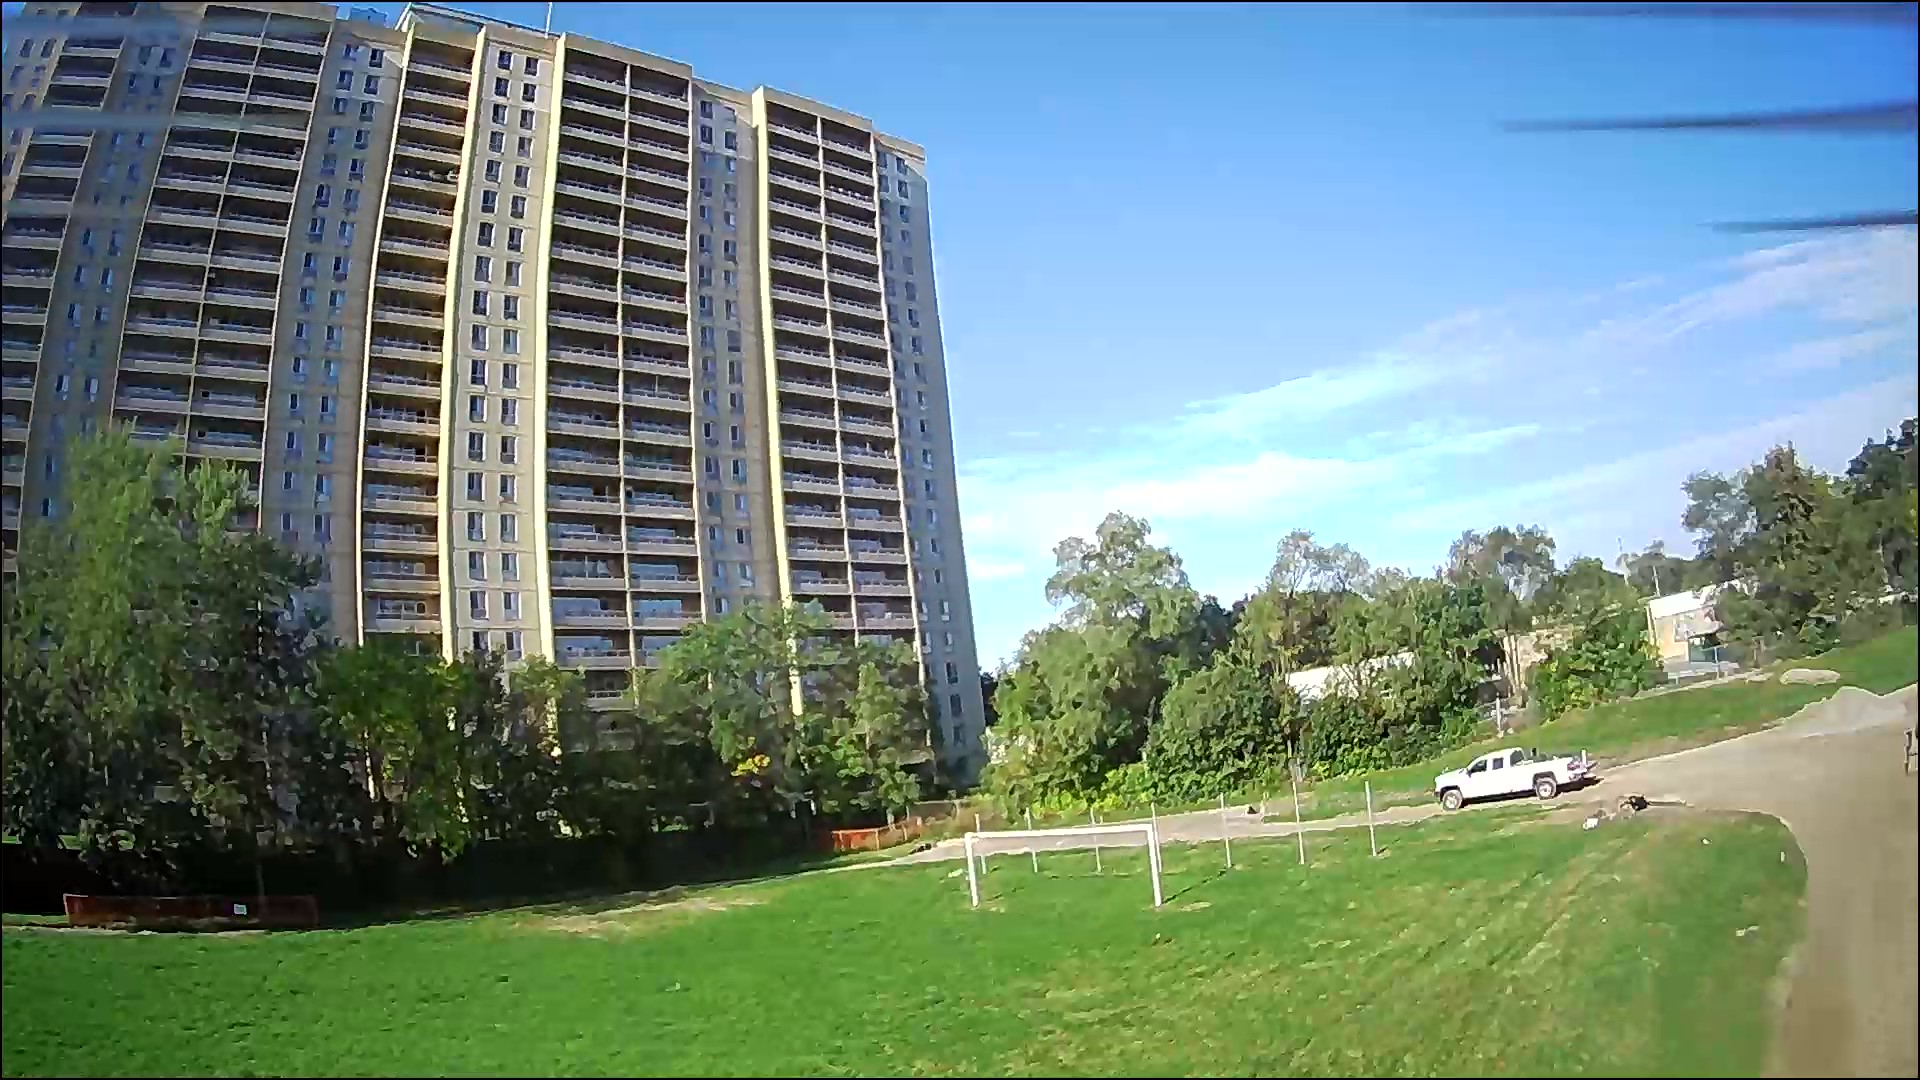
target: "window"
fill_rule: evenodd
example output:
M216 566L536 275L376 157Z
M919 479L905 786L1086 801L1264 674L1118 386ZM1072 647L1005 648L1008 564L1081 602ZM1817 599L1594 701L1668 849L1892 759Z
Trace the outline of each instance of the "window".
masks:
M508 354L518 354L520 345L519 331L511 328L502 330L502 351ZM517 298L507 297L508 310L512 313L509 317L517 317Z
M740 458L734 458L732 461L732 477L737 482L744 482L747 478L746 462Z
M493 123L503 125L508 122L508 107L504 104L497 103L492 106L491 118Z
M518 389L517 373L519 368L517 363L506 362L501 365L502 387L508 389Z
M314 194L314 205L317 207L327 207L330 203L330 185L323 183L316 186Z
M950 602L942 599L939 603L940 618L944 621L949 621L951 617Z
M519 612L518 595L517 591L504 591L500 593L503 616L510 618L516 618Z
M355 134L354 145L356 149L367 149L370 144L370 131L366 128L357 128Z
M526 103L534 103L537 99L537 85L533 83L524 83L522 87L521 100Z
M297 391L289 393L288 408L289 415L298 416L301 412L301 399L300 395Z
M296 473L292 471L283 471L282 491L293 491L296 485Z
M946 661L945 666L946 680L951 685L958 684L959 679L957 665L951 661Z
M741 546L749 546L750 542L750 530L743 527L735 528L735 535L736 543Z
M531 137L521 136L517 138L516 147L516 156L522 158L527 158L531 156L532 141Z
M503 296L502 313L503 318L516 321L519 317L519 297L510 295Z
M475 260L474 275L476 282L491 282L491 256L476 256Z
M509 227L506 247L509 251L518 252L523 250L524 242L524 229L519 227Z
M369 49L368 67L377 69L383 67L384 55L384 50L377 47L373 47Z
M522 195L511 196L509 213L512 218L520 219L525 217L527 205L527 197Z
M728 381L733 384L738 384L742 383L742 366L740 360L728 360Z
M510 503L517 501L517 490L516 477L509 474L503 474L498 477L498 496L500 501Z
M496 153L504 153L505 132L497 131L490 132L488 146L489 152Z
M711 125L705 124L701 124L699 131L699 140L702 144L706 144L710 145L713 141L713 129Z
M483 386L487 385L487 361L480 359L475 359L470 362L470 385Z
M530 166L526 165L516 165L514 172L514 182L515 186L522 188L528 187L530 182Z
M702 119L711 119L713 116L713 109L712 102L708 100L702 100L699 104L699 114ZM23 50L22 55L27 55Z
M323 359L323 381L331 384L338 382L338 360L329 357Z
M722 245L722 252L723 258L729 261L735 260L737 256L737 245L735 240L729 239L724 239Z
M502 49L497 52L496 66L499 70L506 71L512 71L513 59L512 53L508 50Z
M469 420L476 422L484 422L486 418L486 398L482 395L469 395Z
M723 144L726 149L737 149L737 137L734 131L729 130L723 133Z
M508 79L503 77L496 77L493 84L493 96L500 98L505 98L509 96L509 92L510 84Z
M488 615L487 593L483 590L469 590L469 615L475 619L486 619ZM483 649L485 644L483 637L476 635L476 646Z
M488 348L488 327L481 325L471 327L471 348L483 351Z
M1467 771L1468 775L1476 775L1487 771L1488 760L1484 758L1475 761L1470 765Z
M468 511L467 516L467 538L471 541L485 541L485 513L477 511Z
M350 90L353 84L354 76L353 72L345 70L338 72L336 83L336 88L343 90Z
M505 652L508 659L517 660L523 656L522 633L518 630L508 630L505 634Z
M380 78L376 75L366 75L363 84L363 92L370 95L378 93ZM363 114L365 111L365 106L363 103Z
M333 437L331 433L322 432L318 435L317 460L324 463L331 462L333 453Z
M489 645L486 632L482 631L473 631L470 636L470 647L472 652L485 652L489 650Z
M91 403L97 400L100 388L100 379L96 376L89 376L85 381L84 387L86 399Z
M372 121L375 117L376 107L376 103L372 101L363 101L360 106L359 113L359 118L363 121Z
M517 426L518 399L506 399L500 402L500 423L506 426Z
M513 286L518 286L522 284L522 265L521 261L509 260L506 265L506 284Z
M501 540L507 542L517 542L517 516L510 513L502 513L499 518L500 536Z
M698 297L697 304L698 314L703 317L711 317L713 306L711 296L706 294L702 294Z
M468 501L482 501L484 497L484 474L479 472L468 472L465 476L466 497Z
M499 460L504 464L517 464L517 436L507 435L500 437L499 446Z
M949 716L954 719L960 719L963 715L963 709L961 695L957 693L950 693L948 697L948 706Z
M498 192L493 190L486 190L482 192L480 209L482 213L491 214L497 211ZM489 181L498 182L498 162L489 162L488 167L492 175L488 177Z
M502 172L502 162L498 159L488 159L484 166L484 179L489 183L499 183ZM485 196L491 194L497 197L497 193L487 192L483 194L483 202L486 202Z
M519 579L519 567L517 553L507 552L501 554L501 578L506 581L515 581Z
M730 329L727 332L727 351L731 353L738 353L742 351L741 336L741 331Z
M523 70L525 75L530 77L537 76L539 69L539 58L532 56L527 56L524 61L524 66Z
M530 131L534 129L534 118L535 114L532 110L522 108L519 112L519 126L522 130L526 130Z
M483 433L471 431L468 435L467 452L468 461L481 462L485 461L485 437Z
M476 242L479 246L492 247L494 240L495 226L490 222L481 222L478 228Z
M482 581L486 580L485 553L478 551L469 551L467 555L467 574L470 580Z
M489 314L489 302L488 293L484 290L474 290L472 294L471 309L473 314L483 316Z
M329 291L329 306L330 310L337 313L344 306L346 299L346 290L335 289Z

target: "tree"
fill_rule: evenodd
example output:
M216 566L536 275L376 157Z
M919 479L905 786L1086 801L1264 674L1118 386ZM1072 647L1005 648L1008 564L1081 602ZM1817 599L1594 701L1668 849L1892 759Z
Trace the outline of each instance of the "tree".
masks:
M1920 423L1911 418L1902 422L1899 433L1888 432L1883 442L1868 441L1846 470L1847 494L1863 521L1884 563L1889 585L1909 595L1920 592L1920 545L1916 544L1915 492L1920 486Z
M1743 549L1754 526L1754 509L1748 498L1745 473L1730 479L1718 473L1699 472L1690 475L1682 486L1689 502L1682 518L1683 527L1695 534L1698 558L1710 571L1714 584L1729 582L1738 578L1744 557Z
M1269 679L1275 695L1283 694L1288 674L1329 662L1334 651L1333 628L1336 611L1349 596L1364 593L1372 583L1369 562L1344 544L1321 545L1308 530L1293 530L1277 544L1275 560L1262 587L1247 599L1236 630L1236 643L1245 659Z
M460 744L452 717L449 683L438 659L409 653L394 644L376 638L364 645L339 649L327 656L319 671L319 696L325 728L356 756L385 838L450 853L460 851L470 837L463 808L463 777Z
M1626 578L1607 569L1600 559L1582 556L1573 560L1565 567L1552 574L1535 595L1533 606L1537 616L1558 621L1578 618L1589 612L1616 606L1635 605L1638 595Z
M245 477L220 465L185 469L118 430L109 430L69 444L69 499L63 513L23 529L18 577L5 599L4 707L0 712L7 831L29 843L57 844L74 835L90 858L126 851L163 870L184 848L245 840L248 848L290 819L280 795L296 769L289 755L305 743L297 730L309 707L313 656L319 642L311 624L297 615L296 596L317 579L316 566L233 524L249 507Z
M1468 529L1450 547L1445 579L1459 586L1478 581L1485 585L1482 595L1489 607L1491 623L1501 634L1503 658L1501 666L1510 692L1519 693L1522 689L1516 665L1519 657L1517 638L1531 629L1533 622L1532 596L1554 573L1554 540L1538 526L1499 527L1482 534Z
M1663 541L1654 540L1642 552L1621 554L1618 563L1619 569L1635 592L1643 598L1652 598L1705 587L1721 583L1710 564L1669 554Z
M1735 641L1788 643L1795 650L1820 650L1837 643L1842 622L1877 599L1886 590L1885 569L1870 520L1836 491L1830 478L1802 464L1790 446L1771 449L1761 463L1743 473L1740 499L1749 509L1750 532L1738 543L1735 567L1744 588L1723 590L1716 599L1716 618Z
M693 762L716 818L765 820L771 814L789 814L804 801L830 816L902 808L916 797L917 783L907 771L930 760L926 698L920 665L904 643L836 639L824 613L805 607L748 604L731 614L695 626L660 654L660 666L639 679L641 711L664 729L705 738Z

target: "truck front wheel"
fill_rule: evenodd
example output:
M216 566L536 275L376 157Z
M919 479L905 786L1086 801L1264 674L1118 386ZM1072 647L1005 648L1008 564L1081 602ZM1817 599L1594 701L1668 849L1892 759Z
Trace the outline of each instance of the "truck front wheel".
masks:
M1448 811L1455 811L1461 808L1464 800L1458 788L1449 788L1441 794L1441 806Z
M1551 775L1544 775L1535 779L1534 790L1538 798L1543 800L1552 799L1557 793L1558 789L1556 780Z

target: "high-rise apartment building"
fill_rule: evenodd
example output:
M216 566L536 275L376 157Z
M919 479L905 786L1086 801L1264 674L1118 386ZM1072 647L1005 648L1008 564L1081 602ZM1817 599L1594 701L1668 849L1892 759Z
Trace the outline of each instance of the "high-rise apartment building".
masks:
M692 623L752 600L818 604L844 635L913 640L924 659L937 714L936 746L960 776L979 767L983 713L957 509L942 345L931 261L924 151L840 110L766 88L745 92L699 80L688 66L608 43L416 4L394 26L313 3L29 3L4 36L4 336L4 542L13 549L21 517L60 513L64 440L112 421L194 460L218 459L244 471L258 488L258 527L323 560L320 604L343 639L394 636L449 655L486 646L583 670L597 701L616 700L628 676Z

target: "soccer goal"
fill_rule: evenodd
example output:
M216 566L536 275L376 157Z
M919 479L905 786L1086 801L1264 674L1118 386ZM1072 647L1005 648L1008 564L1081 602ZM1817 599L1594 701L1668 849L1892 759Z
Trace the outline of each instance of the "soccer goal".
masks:
M1072 850L1092 848L1145 846L1147 850L1154 907L1160 907L1163 902L1158 824L1150 821L1045 829L969 832L963 836L971 906L980 905L979 872L987 855Z

